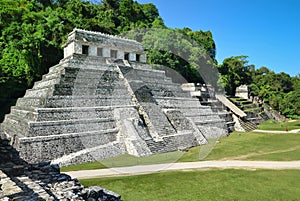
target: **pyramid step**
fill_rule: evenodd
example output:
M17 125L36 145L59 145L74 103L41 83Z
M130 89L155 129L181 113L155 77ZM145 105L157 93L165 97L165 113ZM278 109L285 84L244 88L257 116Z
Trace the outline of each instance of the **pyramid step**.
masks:
M136 72L138 76L144 77L161 78L166 78L165 71L152 69L135 69Z
M132 68L136 69L140 69L143 70L148 69L153 70L152 66L150 64L146 63L134 62L130 62Z
M24 98L19 98L16 103L16 106L23 107L43 107L43 106L45 103L45 98L33 97L22 97Z
M59 96L49 97L46 101L45 105L49 108L73 107L88 107L109 106L128 105L132 105L132 102L129 96L114 94L116 95L96 96Z
M95 118L93 119L79 119L67 120L53 121L33 122L29 122L29 131L26 136L29 137L42 136L55 135L67 133L74 133L90 131L103 130L116 128L116 124L114 119L112 118Z
M76 80L83 79L81 80L88 79L98 79L99 81L102 80L113 81L117 81L120 79L118 74L114 71L99 71L101 70L94 72L78 72L78 74L75 73L65 72L62 77L67 80Z
M201 106L199 101L198 99L188 98L169 97L156 97L155 99L157 100L158 104L162 106L162 107L169 108L173 108L175 107L180 108L184 107L183 108L187 106L192 107L199 107Z
M65 120L79 119L100 118L109 118L113 117L113 112L111 108L96 108L98 107L90 108L82 108L78 107L76 108L72 107L74 108L51 108L37 109L37 121L44 121Z
M88 119L94 117L101 118L105 118L112 117L113 115L113 108L109 107L96 107L86 108L82 107L62 108L37 108L23 107L13 106L11 109L11 114L15 115L27 120L28 121L49 121L60 120L81 119Z
M43 161L51 160L57 158L63 157L65 155L71 154L89 148L93 148L99 146L105 146L111 143L116 142L119 130L115 128L116 129L107 129L105 130L99 129L96 131L88 131L73 133L67 133L56 135L43 136L29 137L20 138L19 143L21 147L20 153L22 153L21 157L30 162L35 163L42 160ZM29 152L25 150L30 150L38 146L40 151L34 152ZM107 152L102 152L96 154L107 155L112 150L107 150ZM86 154L85 157L89 157ZM51 147L51 149L48 148Z
M68 62L66 61L60 61L60 63L56 65L49 68L49 73L53 73L61 70L65 67L66 67Z
M146 69L138 68L122 66L118 66L120 67L120 69L126 78L127 76L130 77L153 77L157 79L158 78L165 78L165 72L160 70L155 70L151 68L144 68Z
M185 98L179 97L160 97L158 96L154 98L157 98L155 99L162 100L167 100L180 102L183 101L194 101L199 103L200 106L200 103L198 99L197 98L193 98L191 97L187 98L183 97ZM208 107L207 105L206 107Z
M108 143L105 143L105 144L89 148L85 148L81 150L77 150L72 153L68 154L66 154L51 161L53 162L51 163L58 164L61 166L66 166L85 162L99 161L104 159L118 156L126 153L125 148L123 144L118 142L112 142Z
M95 62L90 62L86 60L87 61L79 61L79 62L75 60L72 60L68 62L68 68L78 68L84 71L85 70L89 71L90 70L100 70L111 71L115 70L115 66L114 65L110 65L102 62L99 63ZM104 59L100 57L99 57L97 58Z
M226 122L222 119L205 119L207 120L198 121L194 121L197 126L200 125L213 125L217 127L219 127L221 124L221 127L223 127L225 123Z
M171 90L167 88L165 89L167 90L152 90L152 94L156 97L175 98L174 97L186 98L190 98L190 94L187 93L179 90L175 91L177 90Z
M209 108L203 108L205 109L197 108L181 108L183 107L179 108L179 109L185 116L192 117L192 118L195 117L199 116L200 118L202 117L217 116L219 115L215 112L214 112Z
M29 109L29 107L25 108L24 106L24 108L17 106L12 106L11 109L11 113L9 114L13 114L12 115L20 117L20 118L32 121L36 121L37 119L37 112L35 112L33 108Z
M121 88L109 86L106 87L102 86L76 86L75 84L74 88L61 86L62 85L55 85L55 88L53 94L55 96L67 96L75 94L85 95L89 96L94 95L109 95L114 94L117 96L128 94L128 92L125 87L119 87Z
M156 90L163 89L168 89L166 90L174 91L183 92L180 87L169 83L163 82L151 82L143 81L147 87L148 85L150 89L151 88L155 90L156 88Z
M4 134L6 138L10 139L10 141L13 137L13 139L20 138L24 137L24 135L20 133L22 132L18 130L17 129L7 125L8 124L1 124L0 127L2 133L0 134Z
M224 121L225 120L221 118L217 115L212 113L210 114L204 115L206 114L196 114L196 113L192 115L186 115L183 113L185 116L191 119L195 122L200 122L204 121L217 120L219 121L220 120Z
M49 72L49 73L42 76L42 80L49 80L59 78L61 77L64 71L64 69L62 69L57 71L51 72Z
M55 85L51 86L45 86L44 88L34 89L30 89L26 90L26 92L24 97L28 98L29 97L46 97L52 94L54 90L54 87Z
M172 84L171 80L164 76L157 76L159 77L154 76L150 76L134 73L136 72L132 72L132 73L125 75L125 78L129 80L129 81L134 80L139 80L149 83L161 83ZM175 84L173 85L179 85L177 84L173 83Z
M140 76L137 78L145 82L150 84L151 83L155 83L163 85L163 84L170 85L177 87L181 88L180 87L180 84L176 83L173 83L172 80L166 77L161 78L159 77Z
M101 87L99 86L108 87L115 87L124 88L124 82L122 79L118 80L106 80L99 78L88 78L84 77L80 78L68 78L64 77L60 82L60 86L65 87L70 87L81 86L79 87L86 86L96 86Z
M44 79L40 81L34 83L34 85L32 89L41 89L46 88L48 87L59 83L59 79L55 77L55 78L48 79Z
M29 128L29 127L26 121L23 121L23 119L11 114L7 114L9 115L6 115L4 120L2 124L1 125L1 130L2 128L4 132L9 133L10 133L10 136L16 136L22 137L23 136L28 132ZM13 132L13 135L12 134Z
M56 140L65 140L69 138L75 140L79 140L81 141L77 141L85 147L92 147L100 145L117 140L117 134L120 130L116 128L111 128L113 129L100 129L92 131L86 131L70 133L66 133L55 135L40 136L30 137L23 137L19 139L20 143L37 142L52 141L55 143ZM68 146L74 146L76 145L70 144Z
M84 65L83 64L84 68L81 68L81 65L76 66L78 67L70 67L68 66L64 68L64 72L63 73L65 77L86 77L97 78L95 77L102 78L118 78L118 74L115 70L115 67L112 67L107 65L103 65L93 66Z

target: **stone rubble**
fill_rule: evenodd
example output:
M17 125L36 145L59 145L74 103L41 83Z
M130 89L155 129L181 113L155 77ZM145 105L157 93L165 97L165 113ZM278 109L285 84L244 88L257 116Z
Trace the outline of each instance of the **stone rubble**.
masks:
M30 164L19 158L17 151L9 145L8 140L0 140L0 201L7 201L11 200L18 201L55 201L59 200L64 201L79 201L83 200L96 201L120 201L121 196L109 190L96 186L89 187L85 188L76 178L72 178L66 174L60 173L60 167L55 164L50 164L50 162L41 162L37 164Z

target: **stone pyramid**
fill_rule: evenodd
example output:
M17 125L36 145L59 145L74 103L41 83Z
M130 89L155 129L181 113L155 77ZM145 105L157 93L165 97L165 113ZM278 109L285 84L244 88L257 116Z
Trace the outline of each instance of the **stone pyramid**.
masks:
M193 98L186 92L182 91L179 84L173 83L171 78L167 77L164 71L154 70L146 61L146 56L141 44L135 41L96 32L75 29L69 34L67 43L64 48L64 57L59 64L50 68L49 73L43 76L42 80L35 83L32 89L27 90L25 96L17 101L16 106L11 107L11 113L5 116L5 120L0 126L1 137L9 139L11 144L19 151L22 158L29 162L34 162L54 160L62 164L71 164L103 159L128 153L137 156L145 156L157 153L168 152L200 145L207 143L207 138L215 138L228 135L225 122L207 106L202 106L197 98Z

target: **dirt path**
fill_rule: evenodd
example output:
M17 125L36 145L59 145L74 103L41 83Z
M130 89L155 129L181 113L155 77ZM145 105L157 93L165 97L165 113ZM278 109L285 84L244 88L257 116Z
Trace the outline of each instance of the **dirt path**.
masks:
M154 173L155 172L167 171L182 170L187 171L196 170L215 169L213 168L226 169L271 169L275 170L282 169L300 169L300 161L248 161L230 160L225 161L203 161L195 162L175 163L161 164L149 165L145 165L126 167L112 168L95 170L91 170L71 171L66 173L71 176L80 179L92 178L101 177L125 176Z
M298 149L300 149L300 145L298 146L292 147L287 149L279 150L267 152L261 152L251 153L243 155L236 156L232 157L228 157L220 160L241 160L246 159L250 157L264 155L279 153L289 152L290 151L294 151Z
M280 131L276 130L261 130L257 129L252 131L253 132L268 133L280 134L287 133L299 133L300 131L300 129L296 129L288 131L283 131L285 130Z

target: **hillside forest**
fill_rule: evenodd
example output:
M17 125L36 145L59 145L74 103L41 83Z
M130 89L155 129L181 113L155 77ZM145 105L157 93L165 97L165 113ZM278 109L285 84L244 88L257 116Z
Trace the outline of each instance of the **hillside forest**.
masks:
M163 50L153 47L146 48L148 62L168 66L181 74L188 82L204 83L203 75L199 71L199 57L209 63L210 67L219 70L219 85L223 86L227 95L234 96L235 88L243 83L251 86L251 96L257 96L272 107L288 117L295 117L300 116L300 75L293 77L285 73L276 73L265 67L256 68L254 64L248 64L248 56L240 55L224 59L222 63L218 64L215 58L217 51L212 32L200 30L194 31L188 28L178 29L173 29L166 27L155 5L151 3L141 4L133 0L109 0L95 1L73 0L0 0L0 118L2 122L3 114L8 112L11 105L15 104L16 99L24 95L26 89L32 87L34 82L41 79L42 75L48 72L49 68L59 62L63 57L62 45L66 42L67 36L74 28L96 31L116 35L132 30L148 28L155 29L167 29L173 31L170 33L178 33L195 42L202 50L197 49L194 45L185 45L186 53L193 52L187 56L194 62L188 62L179 55L167 50ZM158 40L160 36L155 34L148 41ZM181 43L186 44L186 38L179 38ZM200 53L197 58L194 53Z

